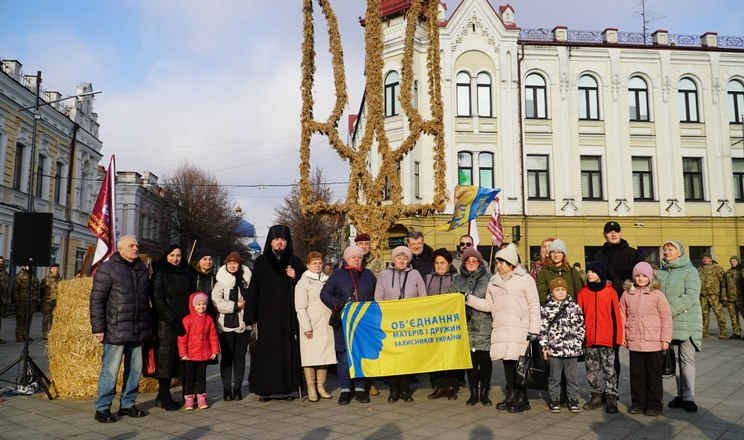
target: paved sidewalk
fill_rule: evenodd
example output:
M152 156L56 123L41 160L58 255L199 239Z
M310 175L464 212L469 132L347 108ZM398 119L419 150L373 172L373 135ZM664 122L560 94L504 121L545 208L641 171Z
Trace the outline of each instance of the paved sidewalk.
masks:
M665 409L664 415L656 418L628 414L629 393L627 351L621 348L622 363L620 414L610 415L600 410L571 414L564 408L560 414L551 414L538 392L530 392L532 410L521 414L512 414L489 407L466 407L464 389L456 401L425 399L430 390L427 375L420 375L419 389L414 392L415 403L387 404L387 389L365 406L354 401L349 406L338 406L335 399L314 403L294 401L260 403L254 395L248 395L242 402L222 402L218 368L210 365L208 372L208 392L212 407L206 410L167 412L154 407L155 393L140 394L137 405L151 414L141 419L125 418L113 424L102 424L94 421L93 400L48 400L44 394L5 396L0 403L0 439L43 439L54 438L109 439L173 439L324 439L347 438L380 439L585 439L658 439L675 438L744 439L744 341L720 340L713 334L704 341L704 351L697 354L697 400L700 410L696 413ZM0 337L9 342L0 346L0 371L19 358L23 345L13 339L14 316L3 319ZM30 352L42 370L47 371L46 341L41 341L40 328L41 315L37 313L34 317ZM501 362L494 362L492 400L501 400L504 380ZM671 378L664 381L666 403L676 388ZM14 368L0 378L13 381L19 370ZM333 376L331 386L334 396L338 395ZM579 383L587 390L584 378ZM10 386L7 382L1 382L0 387ZM582 404L588 393L583 391ZM173 393L180 397L180 388Z

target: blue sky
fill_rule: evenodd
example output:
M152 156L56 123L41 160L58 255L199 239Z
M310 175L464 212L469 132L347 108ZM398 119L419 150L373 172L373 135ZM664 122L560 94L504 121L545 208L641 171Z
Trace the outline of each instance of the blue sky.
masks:
M299 148L301 9L301 0L105 0L0 0L0 58L20 60L27 75L42 70L45 88L71 95L80 82L89 82L104 92L96 97L95 107L101 125L100 136L104 143L102 164L115 152L119 170L151 171L162 179L186 158L216 175L221 184L286 184L298 180ZM551 28L560 24L576 30L599 30L612 26L624 31L641 31L640 0L562 0L512 0L516 23L523 28ZM671 33L699 35L709 30L724 35L744 35L744 2L738 0L693 1L689 0L648 0L646 4L651 30L666 29ZM363 32L356 18L364 13L366 1L331 0L342 30L350 101L347 112L356 113L362 94ZM288 188L230 189L232 195L262 236L273 219L273 209L287 192ZM330 180L347 180L347 167L317 138L312 164L322 164ZM328 63L319 64L315 92L318 114L326 114L333 100ZM325 60L324 42L317 40L319 63ZM450 0L445 2L451 15L460 1ZM337 186L338 195L344 195L345 187ZM505 2L491 1L496 8ZM325 29L321 20L315 27Z

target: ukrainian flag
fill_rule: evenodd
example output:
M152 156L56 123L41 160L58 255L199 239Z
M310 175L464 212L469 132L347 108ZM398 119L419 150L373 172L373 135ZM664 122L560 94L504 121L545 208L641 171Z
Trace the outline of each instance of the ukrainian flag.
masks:
M448 222L450 231L458 227L463 226L480 215L484 214L488 206L494 199L500 191L500 188L487 188L470 185L468 186L458 186L454 190L454 207L452 219Z

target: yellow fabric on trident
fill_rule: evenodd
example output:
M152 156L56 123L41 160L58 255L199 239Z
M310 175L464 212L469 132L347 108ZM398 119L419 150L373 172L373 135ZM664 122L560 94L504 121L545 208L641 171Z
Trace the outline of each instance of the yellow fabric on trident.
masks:
M391 301L349 303L344 309L342 317L351 378L386 376L472 368L463 295L457 293Z

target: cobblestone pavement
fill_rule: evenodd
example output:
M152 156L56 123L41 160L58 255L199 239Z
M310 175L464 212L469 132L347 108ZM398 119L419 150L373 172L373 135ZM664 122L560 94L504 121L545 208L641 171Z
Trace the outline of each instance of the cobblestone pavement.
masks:
M93 400L48 400L44 394L14 395L13 383L21 368L13 368L3 375L0 387L7 387L0 402L0 438L17 440L58 438L105 439L173 439L324 439L347 438L374 439L598 439L660 439L673 438L744 439L744 340L718 340L716 329L711 329L711 336L704 340L704 351L697 354L697 401L700 412L692 413L665 408L664 415L655 418L626 413L630 398L626 349L621 349L622 369L620 385L620 414L611 415L599 410L571 414L564 408L559 415L548 412L544 394L530 390L531 410L520 414L512 414L484 406L465 407L465 389L455 401L425 399L431 391L427 375L418 375L420 380L414 393L415 402L387 404L387 389L365 406L354 401L349 406L338 406L335 399L312 403L305 401L260 403L254 395L247 395L241 402L222 402L218 367L210 366L208 372L208 392L211 408L204 410L167 412L154 407L155 393L140 394L137 405L150 413L142 419L124 418L113 424L100 424L93 419ZM14 316L3 318L0 336L8 342L0 347L0 371L20 357L24 345L13 339ZM48 372L46 342L40 338L40 316L37 312L31 334L34 339L29 352L42 370ZM494 362L492 400L501 400L504 380L501 362ZM664 379L665 402L669 401L675 388L673 379ZM581 377L582 401L587 398L586 381ZM333 375L329 388L338 395ZM180 396L180 389L174 389L174 395Z

